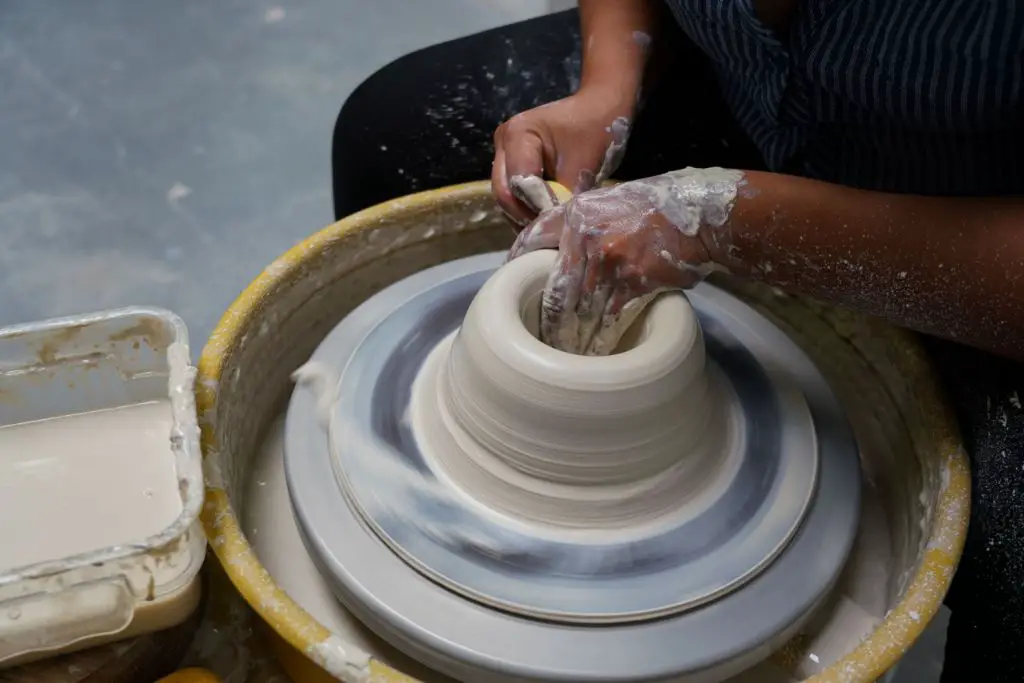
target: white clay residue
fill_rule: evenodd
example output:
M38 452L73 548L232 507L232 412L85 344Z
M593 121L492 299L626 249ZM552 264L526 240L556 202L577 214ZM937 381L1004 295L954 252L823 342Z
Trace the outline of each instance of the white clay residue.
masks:
M651 47L652 40L651 36L647 33L638 30L634 30L631 35L633 42L638 46L647 51Z
M407 657L377 637L338 602L327 582L322 578L305 550L289 499L284 466L283 415L270 426L262 446L254 462L245 497L247 502L243 512L243 530L262 563L277 583L299 604L344 643L370 653L377 659L393 666L425 683L448 683L450 679L432 671Z
M599 185L609 178L618 168L625 154L627 144L631 129L631 123L628 118L619 116L615 119L606 130L611 136L611 140L607 149L601 165L594 179L593 185Z
M635 182L636 186L645 191L654 207L685 234L696 235L700 228L707 226L716 228L726 224L745 174L740 171L718 168L686 168L659 176Z
M531 175L514 175L509 179L510 188L518 199L539 212L547 211L556 205L556 200L550 188L540 177Z
M140 542L170 526L183 510L171 442L173 420L170 402L166 400L0 427L0 515L6 522L0 526L0 571L124 544Z
M338 379L337 372L325 364L314 361L310 361L296 369L292 374L292 379L297 385L306 386L317 396L316 415L318 423L324 428L328 426L336 395Z
M412 520L425 533L437 539L453 540L494 553L504 550L519 551L508 544L506 535L496 536L482 533L476 525L454 524L436 524L417 512L420 506L448 505L456 494L434 481L425 479L378 438L347 420L341 412L333 410L337 389L337 373L323 363L311 360L291 374L299 390L310 391L316 398L316 415L319 425L336 436L329 439L333 449L338 442L344 442L360 452L374 452L380 456L367 460L365 472L373 483L370 487L373 491L399 491L390 495L368 496L366 503L373 514L381 516L397 516Z
M803 678L816 675L854 648L878 626L884 618L891 589L891 568L895 560L888 524L878 491L866 482L863 486L861 516L856 540L837 587L832 598L811 621L806 630L809 635L804 657L798 665L797 673Z

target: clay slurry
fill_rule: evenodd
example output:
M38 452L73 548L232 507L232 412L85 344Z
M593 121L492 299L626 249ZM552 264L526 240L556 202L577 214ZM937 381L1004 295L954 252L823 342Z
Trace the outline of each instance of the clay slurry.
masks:
M8 522L0 526L0 571L142 540L167 528L183 511L170 439L173 423L170 401L162 400L111 409L0 427L0 515Z

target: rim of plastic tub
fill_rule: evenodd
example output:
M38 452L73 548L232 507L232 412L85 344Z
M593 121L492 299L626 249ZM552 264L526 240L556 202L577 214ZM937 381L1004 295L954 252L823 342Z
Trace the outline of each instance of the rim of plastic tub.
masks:
M415 680L382 663L353 644L343 642L293 601L273 580L246 539L224 486L219 450L211 418L215 413L219 380L224 363L271 292L316 253L386 217L439 203L482 198L491 191L488 181L463 184L415 194L374 206L333 224L297 244L269 265L231 304L212 333L199 359L196 392L206 479L206 497L201 519L212 549L234 586L264 622L289 644L335 678L344 681L390 683ZM970 504L970 478L968 462L952 413L944 401L928 359L912 335L891 329L892 354L886 354L921 401L921 416L937 446L942 464L942 482L923 558L901 599L880 624L858 647L809 680L819 683L865 683L883 676L906 652L938 610L955 573L966 536Z

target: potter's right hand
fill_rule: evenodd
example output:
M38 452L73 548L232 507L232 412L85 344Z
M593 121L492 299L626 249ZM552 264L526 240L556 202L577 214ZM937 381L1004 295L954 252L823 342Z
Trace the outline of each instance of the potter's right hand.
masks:
M601 356L612 351L621 333L649 298L660 291L691 288L715 268L711 252L719 250L728 235L727 221L739 188L744 182L742 172L719 169L688 169L582 193L563 205L545 212L519 235L508 257L513 258L538 249L559 249L559 256L544 292L542 303L541 338L545 343L571 353Z
M604 87L593 86L561 100L518 114L499 126L494 135L495 155L492 171L492 190L499 205L509 218L519 226L528 225L544 208L524 190L522 180L526 179L542 192L550 191L536 179L546 178L553 179L576 193L588 190L608 177L617 167L624 153L636 100L636 92L629 89L614 90Z

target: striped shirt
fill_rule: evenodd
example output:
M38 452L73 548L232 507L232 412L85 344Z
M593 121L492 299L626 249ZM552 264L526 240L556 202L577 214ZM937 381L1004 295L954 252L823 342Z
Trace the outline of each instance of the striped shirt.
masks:
M759 21L750 0L669 0L668 4L685 32L713 60L727 103L740 124L762 152L770 169L868 189L936 195L1017 195L1024 186L1024 0L801 0L783 40Z

